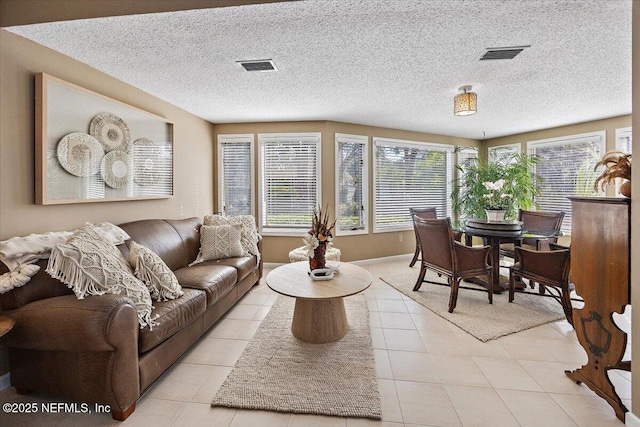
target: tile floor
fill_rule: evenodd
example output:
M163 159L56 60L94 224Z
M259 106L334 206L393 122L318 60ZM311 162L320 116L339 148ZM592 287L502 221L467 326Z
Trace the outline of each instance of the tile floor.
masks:
M483 343L386 285L378 277L407 269L408 259L360 264L374 276L373 286L365 292L369 304L372 334L383 414L383 421L212 408L209 403L276 299L276 295L263 283L250 292L138 401L136 410L126 422L114 422L108 414L8 415L0 412L0 426L76 425L226 427L313 426L342 427L377 426L391 427L410 426L568 426L619 427L623 426L607 403L584 386L578 386L564 375L564 369L574 369L586 362L586 355L577 341L573 330L566 321L560 321ZM56 402L56 398L41 395L19 396L10 388L0 392L0 402ZM630 408L630 374L616 370L611 377L626 405ZM460 291L458 304L464 304L464 292Z

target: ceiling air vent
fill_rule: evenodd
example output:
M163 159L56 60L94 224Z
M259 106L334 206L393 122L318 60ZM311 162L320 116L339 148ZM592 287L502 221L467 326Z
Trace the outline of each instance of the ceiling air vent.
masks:
M495 48L487 48L485 52L480 56L479 60L493 60L512 59L524 50L531 46L526 46L505 47Z
M239 63L247 72L259 72L278 71L273 61L269 59L265 60L259 60L237 61L238 65Z

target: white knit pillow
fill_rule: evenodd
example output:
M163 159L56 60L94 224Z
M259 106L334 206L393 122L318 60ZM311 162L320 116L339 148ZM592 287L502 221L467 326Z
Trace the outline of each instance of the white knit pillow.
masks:
M257 244L259 239L255 218L251 215L224 216L218 215L206 215L203 220L203 225L211 225L218 226L230 224L240 224L242 227L241 243L245 253L243 254L246 256L255 255L259 257L260 255Z
M163 301L171 300L182 296L183 292L179 283L174 273L158 255L146 247L134 241L131 242L129 260L131 265L134 270L134 275L139 279L144 282L149 290L152 299Z
M241 230L242 226L238 223L233 225L211 226L203 225L200 229L200 238L201 244L200 253L197 262L211 260L244 256L244 250L241 244Z
M129 263L125 260L121 253L111 241L92 224L85 224L84 228L78 229L66 243L57 245L51 252L46 272L67 285L76 295L78 299L82 299L87 295L101 295L107 293L124 294L131 299L138 313L138 317L141 329L146 326L152 327L155 323L151 318L152 305L149 291L145 285L132 274Z

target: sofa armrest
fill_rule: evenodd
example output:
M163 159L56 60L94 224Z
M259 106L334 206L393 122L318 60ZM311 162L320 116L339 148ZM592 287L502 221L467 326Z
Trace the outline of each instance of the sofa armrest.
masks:
M129 299L121 295L106 294L99 296L91 296L79 301L75 295L69 295L38 300L17 309L2 313L15 320L15 326L9 333L0 339L0 344L10 347L35 350L55 351L90 352L113 351L117 348L132 346L137 352L139 323L135 309Z

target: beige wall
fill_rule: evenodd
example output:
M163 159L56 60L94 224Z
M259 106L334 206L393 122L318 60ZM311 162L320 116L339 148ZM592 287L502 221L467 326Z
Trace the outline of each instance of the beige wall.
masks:
M636 214L640 211L640 173L635 172L632 176L632 202L631 241L636 242L631 245L631 305L636 307L632 315L632 329L637 338L640 329L640 246L636 243L640 241L640 215ZM636 112L633 116L633 151L640 154L640 112L640 75L640 2L634 0L633 4L632 39L632 78L633 82L632 93L632 110ZM632 362L632 403L633 413L637 415L634 424L627 423L627 425L638 425L640 420L640 364ZM640 353L640 338L632 341L632 353L636 362Z
M335 133L342 133L362 135L369 137L369 146L372 147L372 136L384 137L416 141L479 147L480 143L475 140L445 136L336 122L317 121L313 122L253 123L237 124L216 124L216 134L253 134L257 145L257 133L290 132L322 132L322 153L321 157L322 171L321 185L322 193L322 205L329 205L331 210L335 208ZM343 262L412 253L415 247L415 238L412 230L400 232L372 233L372 225L373 177L369 173L369 233L365 235L347 236L337 236L333 243L341 250ZM288 262L288 253L291 249L301 246L304 233L297 237L265 236L263 242L264 262ZM373 160L373 150L369 149L369 171L372 172ZM257 166L256 168L256 186L257 190ZM215 210L221 210L217 205ZM253 215L258 215L257 210Z
M213 157L213 125L148 94L56 52L6 31L0 29L0 73L2 84L0 105L0 239L37 232L74 229L86 221L108 221L116 223L150 217L175 218L202 215L213 208L213 173L211 165ZM35 205L34 126L34 75L38 72L43 72L163 117L174 123L174 152L175 160L174 183L174 197L169 199L137 201L72 204L49 206Z

